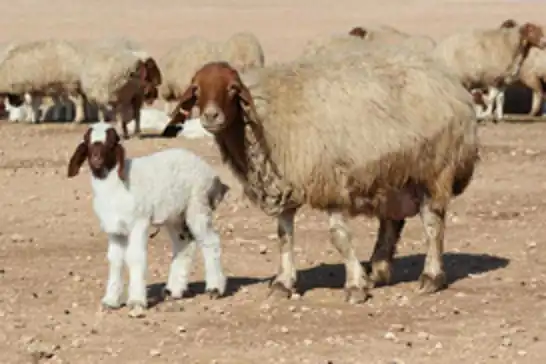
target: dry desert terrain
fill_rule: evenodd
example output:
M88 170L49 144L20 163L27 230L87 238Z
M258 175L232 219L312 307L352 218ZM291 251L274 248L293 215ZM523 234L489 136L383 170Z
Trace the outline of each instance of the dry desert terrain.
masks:
M224 263L230 278L229 296L215 301L204 295L202 262L198 254L191 282L195 296L180 301L155 302L166 279L170 258L170 243L164 231L149 243L149 276L151 308L144 319L129 319L125 308L108 314L98 310L107 274L106 238L92 212L88 167L76 179L66 179L67 161L82 136L86 125L52 124L10 124L0 120L0 363L141 363L236 364L273 363L346 364L403 363L407 364L494 363L546 363L546 161L546 124L486 124L478 129L483 144L481 164L468 191L452 203L448 220L445 261L450 285L445 291L423 297L415 293L425 251L419 218L414 218L406 226L398 250L394 285L373 289L373 297L364 305L352 306L343 301L344 272L340 257L329 244L326 215L303 208L297 220L297 261L302 297L297 300L271 300L267 298L268 279L276 272L278 256L274 239L275 222L256 208L236 203L239 188L210 140L158 139L131 139L124 144L131 157L171 147L184 147L197 152L215 167L232 188L215 221L223 239ZM164 51L180 37L198 33L216 40L238 30L252 30L263 43L267 62L287 60L297 55L306 40L316 35L348 29L355 25L387 23L406 31L440 37L461 28L495 26L508 17L540 22L546 13L546 1L419 0L336 0L176 0L87 0L20 0L0 3L2 23L1 41L57 37L93 39L114 35L134 37L156 55ZM351 221L359 256L366 263L375 240L377 221L361 218Z

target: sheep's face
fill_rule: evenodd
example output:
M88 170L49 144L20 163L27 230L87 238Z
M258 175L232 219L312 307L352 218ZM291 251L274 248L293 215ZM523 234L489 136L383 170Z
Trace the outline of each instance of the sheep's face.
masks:
M239 118L244 106L253 106L249 90L243 85L236 70L234 70L227 62L212 62L205 65L199 70L195 74L192 79L191 84L179 99L179 103L176 109L182 109L187 113L193 113L191 109L195 108L204 128L211 133L217 134L224 130Z
M532 23L526 23L520 27L520 31L521 37L523 42L532 46L537 47L541 49L546 49L546 38L544 35L543 29L539 26Z
M100 179L105 178L114 167L118 164L118 172L120 179L123 179L124 159L124 150L120 143L120 138L114 127L110 124L103 122L98 122L90 127L86 132L83 139L74 152L70 160L68 168L68 178L77 175L82 164L87 159L89 166L94 177Z
M140 61L137 68L138 70L138 76L140 79L143 89L143 99L146 104L152 104L158 97L158 91L157 87L162 83L162 77L161 72L155 61L151 56L144 61Z
M512 19L508 19L501 23L500 29L501 28L509 29L511 28L515 28L517 25L516 21Z

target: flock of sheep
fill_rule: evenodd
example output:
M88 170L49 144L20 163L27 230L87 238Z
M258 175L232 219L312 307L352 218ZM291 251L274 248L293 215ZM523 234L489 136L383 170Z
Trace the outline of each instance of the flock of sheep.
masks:
M122 272L124 261L129 267L128 304L131 317L143 316L146 308L146 249L149 227L165 227L173 243L173 257L165 292L175 298L182 297L188 286L190 266L197 245L203 251L207 290L214 297L223 296L228 281L222 271L220 239L212 225L212 215L229 189L202 158L184 149L169 149L138 158L127 158L114 124L108 122L108 111L113 111L127 139L127 121L134 117L137 135L140 107L159 98L166 101L171 125L198 118L203 128L213 136L223 159L243 186L244 194L267 214L277 218L280 255L278 273L271 283L271 292L288 297L296 291L296 268L294 264L294 227L296 211L305 204L328 213L331 243L339 252L346 268L345 298L352 303L364 302L374 284L391 280L392 262L406 219L420 214L428 249L418 291L429 294L443 288L447 282L443 265L445 217L451 199L462 194L470 183L479 159L477 128L479 113L492 114L494 107L501 118L504 90L525 74L540 78L536 64L546 45L542 27L531 23L520 24L510 19L495 28L453 34L438 41L422 36L408 34L388 26L366 29L359 27L309 41L299 58L284 63L266 64L260 43L251 33L238 33L224 42L213 42L198 37L184 40L157 60L131 41L123 40L78 45L65 41L54 40L8 45L0 62L0 94L6 97L6 105L28 103L36 113L41 96L76 100L76 123L84 119L84 102L98 106L99 121L90 125L69 161L68 176L73 178L86 161L92 173L93 207L108 240L109 277L102 304L110 309L120 307L123 287ZM362 214L380 219L378 235L367 272L357 258L346 219Z

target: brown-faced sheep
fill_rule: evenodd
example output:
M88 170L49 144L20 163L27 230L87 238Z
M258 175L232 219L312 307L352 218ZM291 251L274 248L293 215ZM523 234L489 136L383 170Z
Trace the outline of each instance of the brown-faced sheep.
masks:
M504 92L502 90L517 79L521 68L529 52L533 47L542 48L546 47L546 39L540 26L530 23L526 23L518 27L508 28L504 27L491 29L483 29L467 31L453 34L439 41L432 54L435 59L445 64L461 81L468 91L475 88L498 88L499 92L495 91L496 115L497 119L502 119L503 115Z
M281 253L279 272L271 286L272 291L290 295L296 282L296 270L293 259L295 214L303 204L328 212L332 243L343 257L346 270L346 291L349 302L360 302L366 299L370 281L356 256L345 218L362 214L380 218L378 241L372 259L373 279L389 279L394 249L406 218L420 213L429 247L420 285L421 292L432 292L444 287L446 280L442 260L446 208L451 198L462 193L470 183L478 157L476 122L471 97L455 77L418 57L378 56L365 58L358 56L351 60L286 63L240 74L225 62L213 62L205 65L195 73L190 85L181 96L177 107L189 111L196 106L204 128L213 134L222 156L242 184L246 195L267 214L278 218L278 233Z
M255 67L264 67L264 53L259 41L253 34L244 32L234 34L225 41L213 41L200 37L191 37L183 39L160 58L159 62L163 75L163 82L159 88L159 95L166 103L165 111L169 114L177 99L187 87L193 74L204 64L208 62L224 60L232 64L241 71Z

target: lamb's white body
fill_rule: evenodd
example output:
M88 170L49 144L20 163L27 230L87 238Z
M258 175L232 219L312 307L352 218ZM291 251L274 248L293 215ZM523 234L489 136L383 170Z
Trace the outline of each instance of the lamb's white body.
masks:
M109 276L105 295L101 302L108 307L119 307L123 288L122 271L124 260L128 265L130 277L128 296L128 305L133 307L132 316L141 315L147 305L146 286L147 254L148 228L152 225L162 225L166 227L173 244L173 259L166 287L173 297L180 298L187 289L190 268L197 241L203 252L206 275L206 290L216 290L222 295L225 290L226 282L221 263L221 249L219 236L212 227L212 208L209 200L220 182L214 170L197 155L182 149L169 149L146 156L125 160L125 170L126 182L120 179L116 168L112 169L105 179L91 178L93 194L93 208L100 222L101 229L108 234L109 244L108 253L109 267ZM91 142L99 140L104 132L95 127L91 135Z

